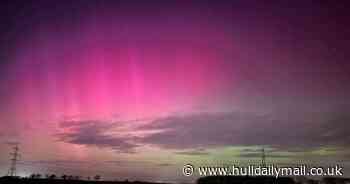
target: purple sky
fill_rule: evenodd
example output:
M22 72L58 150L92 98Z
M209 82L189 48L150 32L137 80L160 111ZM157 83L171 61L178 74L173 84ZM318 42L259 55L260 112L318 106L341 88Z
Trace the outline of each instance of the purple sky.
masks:
M0 60L0 174L6 174L9 165L8 156L13 142L20 142L22 156L18 168L18 175L28 175L34 172L90 176L98 173L107 179L134 179L158 181L193 181L194 178L185 178L181 173L182 164L191 163L197 166L236 162L247 163L260 163L259 149L264 146L267 150L268 163L287 165L299 162L317 165L339 164L350 169L350 137L348 124L350 120L350 86L349 41L350 29L346 18L348 14L345 4L288 3L228 2L216 2L124 1L107 2L105 1L48 2L1 3Z

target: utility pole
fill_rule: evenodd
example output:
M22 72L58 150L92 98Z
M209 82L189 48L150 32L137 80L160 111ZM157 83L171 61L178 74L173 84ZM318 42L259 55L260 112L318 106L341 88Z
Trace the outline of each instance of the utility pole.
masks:
M13 152L9 154L12 156L10 160L11 162L11 166L9 170L8 175L13 177L16 176L16 167L18 159L20 155L19 154L19 149L18 144L17 142L13 148Z
M263 146L262 150L262 154L261 167L266 167L266 161L265 150Z

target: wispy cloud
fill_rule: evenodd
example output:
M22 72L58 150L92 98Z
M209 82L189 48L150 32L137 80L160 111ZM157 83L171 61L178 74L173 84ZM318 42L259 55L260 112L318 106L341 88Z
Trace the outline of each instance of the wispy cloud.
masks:
M178 117L174 116L156 120L140 128L145 129L156 129L163 130L144 138L140 141L166 148L184 149L193 148L200 148L241 145L245 146L260 145L268 145L272 147L285 149L294 148L303 148L303 149L320 147L328 145L334 145L345 146L350 145L350 136L346 133L349 129L346 122L350 120L350 116L345 113L335 115L331 113L323 120L318 122L312 122L314 114L304 117L291 117L280 119L272 114L270 115L260 115L248 113L243 113L234 112L230 113L198 114ZM322 113L321 117L325 117Z
M130 136L121 135L115 134L111 134L110 130L116 126L116 124L112 123L97 121L72 121L68 122L63 122L59 124L62 129L62 131L56 135L59 141L75 144L92 146L103 147L108 147L120 152L126 152L131 153L138 145L132 142Z
M336 114L330 112L326 113L304 113L297 116L299 114L291 114L286 117L279 114L260 114L236 112L224 113L203 113L156 118L149 122L126 128L128 129L119 128L116 123L111 122L89 121L82 121L64 122L59 125L63 131L57 135L60 141L68 142L73 144L90 145L101 147L108 147L121 152L130 152L140 145L152 145L162 148L179 150L175 154L192 155L204 155L209 154L202 148L210 148L232 146L246 146L265 145L271 148L293 151L303 151L313 149L317 149L326 146L332 146L345 147L350 145L350 137L347 124L350 120L350 116L345 112L341 114L339 110ZM138 132L149 132L146 134L135 134ZM251 154L244 156L254 156Z

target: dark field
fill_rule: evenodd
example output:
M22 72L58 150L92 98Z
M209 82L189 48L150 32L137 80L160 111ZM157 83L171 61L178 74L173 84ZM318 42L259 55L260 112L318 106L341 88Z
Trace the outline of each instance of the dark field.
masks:
M206 177L200 178L195 182L198 184L350 184L350 178L334 178L330 177L324 178L320 180L316 180L303 178L299 178L295 179L288 177L282 177L278 178L270 177L252 177L246 176L224 177L217 177L211 176L213 177ZM17 178L9 177L2 177L0 180L0 184L166 184L164 183L160 183L137 181L102 181L82 180L46 179Z

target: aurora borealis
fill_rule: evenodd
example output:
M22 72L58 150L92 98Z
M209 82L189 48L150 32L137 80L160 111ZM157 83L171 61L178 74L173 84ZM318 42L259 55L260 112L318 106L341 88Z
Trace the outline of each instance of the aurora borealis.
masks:
M35 172L80 175L85 177L100 174L103 178L160 181L194 181L181 175L181 166L188 163L210 165L236 162L245 163L260 163L260 147L267 148L267 162L285 165L294 164L299 162L318 165L341 164L345 169L350 168L350 137L349 133L350 103L349 26L345 17L348 13L344 4L288 3L209 1L57 1L47 2L37 1L17 2L1 2L1 10L0 51L1 55L0 74L0 174L5 175L9 166L8 156L13 142L19 142L22 156L18 165L18 174L24 176Z

